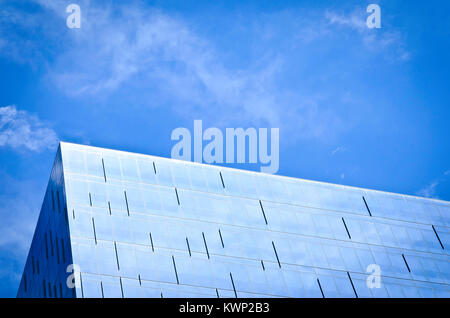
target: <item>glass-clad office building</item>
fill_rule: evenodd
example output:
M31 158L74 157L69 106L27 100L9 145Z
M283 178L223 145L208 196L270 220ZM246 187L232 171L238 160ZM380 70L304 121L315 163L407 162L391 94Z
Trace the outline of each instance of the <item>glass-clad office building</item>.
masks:
M61 142L58 151L17 295L23 297L288 297L450 297L450 202L278 176Z

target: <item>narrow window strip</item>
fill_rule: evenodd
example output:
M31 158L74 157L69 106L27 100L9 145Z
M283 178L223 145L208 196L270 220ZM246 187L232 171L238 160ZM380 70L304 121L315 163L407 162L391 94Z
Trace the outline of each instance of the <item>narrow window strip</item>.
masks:
M237 296L237 293L235 287L234 281L232 275L231 271L230 273L230 276L234 292L235 296L235 298L239 298Z
M442 249L444 249L444 247L436 230L433 224L432 227L432 228L437 238Z
M402 256L402 257L406 266L408 270L408 272L411 272L410 268L404 255L403 253Z
M279 267L281 268L281 264L277 253L273 240L272 243L272 244L274 251Z
M126 191L124 191L124 193L126 205L128 216L130 216L130 214L128 202L127 195Z
M153 253L154 251L154 246L151 231L149 234L151 245Z
M102 281L100 282L101 288L102 298L104 298L104 293Z
M347 270L347 274L349 279L354 292L356 298L358 298L358 295L355 288L351 277L349 272Z
M363 195L362 198L366 207L367 210L370 216L372 217L372 215L367 203L365 198Z
M221 232L220 228L219 230L218 230L221 242L223 248L224 248L224 244Z
M80 286L81 288L82 298L84 298L84 291L82 278L82 274L80 273L79 272L80 276L79 275L80 279Z
M175 191L178 204L179 206L180 204L180 202L177 189L175 186Z
M174 269L177 282L177 284L179 284L179 280L177 272L176 264L175 263L174 257L172 254L172 258Z
M265 267L263 262L261 259L261 264L264 271L265 271Z
M320 281L317 277L317 281L321 294L322 294L322 298L325 298L322 288L320 282Z
M111 206L110 201L108 201L109 214L112 215Z
M202 233L203 238L206 251L208 259L210 259L209 251L208 248L205 236L203 232Z
M117 245L115 241L114 243L115 251L116 259L118 270L120 270L120 266L118 256Z
M104 177L104 181L107 182L107 179L105 169L104 160L102 157L102 164Z
M221 182L224 189L225 187L225 186L222 174L223 173L219 172L221 180Z
M119 277L120 285L121 289L121 293L123 299L124 297L123 286L121 277Z
M92 216L92 222L94 237L95 243L97 246L97 242L96 231L94 218Z
M189 255L192 256L191 253L189 242L187 237L186 236L186 241L188 249Z
M220 298L217 287L216 290L215 288L216 292L217 298Z
M348 235L349 239L351 239L351 236L348 229L345 221L343 217L342 216L342 220L345 228Z
M267 219L265 213L262 203L262 202L260 199L259 201L261 209L266 225L268 225Z
M92 199L90 191L89 194L90 205L92 208Z
M155 175L157 174L155 162L153 162L153 166Z

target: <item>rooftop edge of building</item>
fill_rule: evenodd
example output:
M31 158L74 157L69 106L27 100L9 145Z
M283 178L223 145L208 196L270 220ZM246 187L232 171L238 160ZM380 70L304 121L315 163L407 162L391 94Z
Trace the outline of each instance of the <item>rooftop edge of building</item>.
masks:
M404 196L416 199L420 199L432 201L449 205L450 201L434 198L423 197L414 195L398 193L374 189L371 189L353 186L345 185L322 181L318 181L289 176L280 175L248 170L229 167L197 162L191 161L186 161L177 159L169 158L146 154L137 153L128 151L107 148L89 145L85 145L66 141L60 141L59 143L63 157L63 148L65 144L72 146L83 148L91 148L93 151L98 150L111 152L126 155L141 156L145 158L156 158L159 160L174 162L196 166L207 166L219 170L230 170L236 172L261 175L265 175L271 177L287 180L299 180L303 182L329 186L335 186L360 191L371 191L391 195L397 195Z

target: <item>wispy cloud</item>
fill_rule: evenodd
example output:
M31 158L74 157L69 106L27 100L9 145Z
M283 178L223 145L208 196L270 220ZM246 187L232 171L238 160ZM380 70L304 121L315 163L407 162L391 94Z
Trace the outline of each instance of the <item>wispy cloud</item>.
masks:
M332 157L333 156L338 153L341 152L347 151L345 150L347 149L341 146L339 146L335 148L331 153Z
M0 107L0 147L7 146L17 149L24 149L34 151L41 151L47 149L54 149L58 142L58 138L54 130L48 127L37 117L25 111L17 109L15 105L9 105L11 106Z
M49 45L33 50L16 48L16 52L49 52L47 78L52 86L70 97L106 103L112 95L138 99L140 105L155 107L160 104L171 105L171 110L186 118L207 118L218 127L231 124L280 127L284 140L303 138L328 140L352 126L351 120L342 118L340 107L336 102L341 100L336 77L343 75L342 69L336 70L336 65L325 67L308 45L315 41L320 41L320 47L332 45L332 41L339 41L339 47L347 44L340 43L341 26L352 32L357 29L357 36L363 43L364 52L374 52L372 48L396 50L399 41L392 35L376 36L363 30L365 12L348 16L329 11L325 14L306 9L300 12L281 11L254 17L251 24L246 20L233 22L247 34L236 41L242 41L246 38L251 42L246 52L231 50L224 52L220 46L220 36L210 36L182 17L146 6L139 2L109 5L82 0L78 1L82 11L82 29L70 30L65 27L67 1L55 0L33 0L44 8L29 21L17 14L13 14L16 24L21 24L23 29L30 29L29 24L44 20L49 27L38 29ZM237 54L244 56L251 55L247 63L234 64L230 62ZM300 63L298 74L290 74L290 65ZM247 43L242 43L238 50L245 50ZM293 40L286 43L286 39L291 32ZM327 86L335 87L337 91L327 90ZM13 44L23 41L8 41ZM374 40L383 44L372 44ZM317 51L317 43L312 43Z
M335 11L327 10L325 16L330 26L338 27L342 30L349 30L358 32L361 40L366 49L372 52L378 52L382 54L388 53L387 57L390 59L394 58L395 60L404 62L409 60L411 56L405 46L402 35L399 31L391 27L382 27L379 29L369 29L366 24L366 19L368 15L362 6L358 10L354 10L350 13L343 13Z
M450 175L450 170L446 170L440 177L435 180L434 180L424 187L416 192L417 195L431 198L435 198L438 199L439 197L438 191L440 187L444 184L448 183Z

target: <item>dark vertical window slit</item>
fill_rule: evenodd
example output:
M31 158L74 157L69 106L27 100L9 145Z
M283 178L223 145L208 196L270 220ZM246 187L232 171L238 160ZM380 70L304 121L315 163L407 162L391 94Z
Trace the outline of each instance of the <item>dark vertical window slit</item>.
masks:
M189 255L192 256L191 253L189 242L187 237L186 236L186 241L188 249Z
M93 232L94 234L95 244L97 244L97 242L96 231L94 218L92 217Z
M203 232L202 233L203 239L207 255L208 259L210 258L209 252L205 236Z
M264 209L262 203L260 199L259 201L261 209L266 225L268 224Z
M357 299L358 297L358 295L355 288L351 277L349 272L347 270L347 274L349 279L355 295L356 297Z
M102 164L104 177L104 181L107 182L107 179L105 169L104 160L102 157Z
M234 292L236 299L237 297L237 293L235 287L234 281L232 275L231 271L230 273L230 276Z
M410 268L404 255L403 253L402 256L402 257L408 270L408 272L411 272Z
M118 256L117 246L116 242L114 242L115 252L117 264L118 270L120 270L120 268Z
M348 229L345 221L343 217L342 216L342 220L345 228L348 235L349 239L351 239L351 236Z
M317 282L320 290L323 298L325 298L323 291L321 286L320 281L321 280L317 279Z
M44 279L43 282L43 290L44 298L47 298L46 287L46 283Z
M52 295L51 284L52 283L48 282L48 290L49 298L52 298Z
M60 282L59 284L60 298L63 298L62 284Z
M155 175L157 173L156 170L156 166L154 161L153 164L154 171Z
M83 299L84 297L84 291L83 286L82 275L80 272L80 284L82 296Z
M442 249L444 249L444 247L436 230L433 224L432 227L432 228L437 238Z
M73 216L73 219L75 219L75 215L74 208L72 212Z
M177 199L178 205L180 205L180 202L178 194L177 188L175 188L176 197Z
M215 288L216 292L217 298L220 298L217 287L216 290Z
M122 298L124 298L123 287L122 280L120 276L119 279L120 283L121 291Z
M362 198L366 207L367 210L370 216L372 216L371 212L366 201L365 197L363 195Z
M218 230L221 242L223 248L224 248L224 244L221 232L220 228L219 230Z
M111 215L112 214L110 201L108 201L109 214Z
M104 298L104 294L103 285L102 281L100 282L101 284L101 288L102 298Z
M57 293L57 289L56 285L52 286L55 288L53 288L54 292L54 297L57 298L58 298Z
M124 193L126 205L128 216L130 216L130 214L128 202L127 195L126 191L124 191Z
M277 253L273 240L272 243L272 244L275 254L279 267L281 268L281 264Z
M154 246L152 238L152 235L150 231L149 235L152 249L153 253L154 251Z
M141 278L140 274L138 274L138 278L140 286L142 286Z
M265 267L263 262L261 259L261 264L264 271L265 271Z
M225 187L225 186L222 174L223 173L219 172L221 180L221 182L224 189Z
M176 264L175 263L174 257L172 254L172 258L175 274L176 276L177 284L179 284L179 280L177 272Z
M89 194L90 205L92 208L92 199L90 191Z

